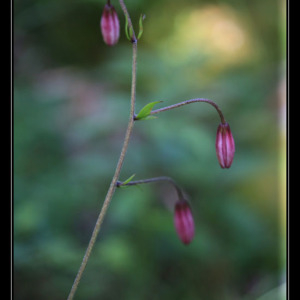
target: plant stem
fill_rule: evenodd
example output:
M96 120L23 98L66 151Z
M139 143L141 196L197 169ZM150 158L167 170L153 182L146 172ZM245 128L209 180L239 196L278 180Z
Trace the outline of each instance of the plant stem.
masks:
M126 186L132 186L141 184L154 183L152 182L166 181L170 182L174 187L175 188L178 195L179 199L184 199L182 191L176 183L171 177L163 176L159 176L161 177L157 177L145 179L135 181L131 181L126 184L121 183L123 182L117 181L116 184L117 187Z
M217 111L220 117L222 124L225 124L226 122L222 112L216 103L211 100L207 99L199 98L195 98L197 99L192 99L188 100L175 104L162 108L155 110L151 111L151 115L159 113L165 111L169 110L185 105L197 102L203 102L208 103L214 107Z
M123 145L117 165L110 185L97 220L91 237L84 256L81 264L71 289L67 299L72 300L74 296L81 278L86 266L93 248L102 224L103 220L113 196L116 188L116 183L119 177L121 170L125 157L133 127L134 123L134 111L135 107L136 87L136 75L137 53L137 41L132 42L133 51L132 66L132 74L131 95L130 114L126 132L124 140ZM125 14L129 17L129 15L123 1L119 0L122 7L126 12Z
M137 42L137 41L134 29L132 23L130 16L123 0L119 0L119 2L124 13L125 17L127 20L129 28L131 27L132 31L132 41L133 43Z

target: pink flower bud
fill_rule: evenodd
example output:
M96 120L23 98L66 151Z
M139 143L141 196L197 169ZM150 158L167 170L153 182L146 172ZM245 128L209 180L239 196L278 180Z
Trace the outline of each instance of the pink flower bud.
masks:
M224 168L229 168L231 165L234 157L235 149L235 145L233 137L228 123L223 124L222 122L217 129L216 144L216 149L217 157L221 167Z
M175 204L175 208L174 221L176 231L181 241L185 244L189 244L192 240L194 236L194 222L190 207L187 201L185 200L180 200Z
M107 3L104 8L102 16L100 26L101 24L101 30L104 42L108 45L110 46L114 45L118 42L120 34L120 26L118 16L115 9L111 4Z

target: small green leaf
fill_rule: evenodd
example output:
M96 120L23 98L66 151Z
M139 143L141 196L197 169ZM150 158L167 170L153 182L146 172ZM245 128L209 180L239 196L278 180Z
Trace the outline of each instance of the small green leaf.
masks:
M125 17L125 32L126 36L129 41L132 41L133 34L133 30L132 28L127 25L129 25L127 17Z
M135 176L135 174L134 174L131 176L123 182L120 186L121 187L123 187L131 181Z
M128 20L126 16L125 18L125 33L128 40L130 40L129 34L128 33Z
M154 106L158 103L163 102L161 101L156 101L154 102L149 103L142 108L135 118L136 120L147 119L153 119L157 117L151 116L151 112Z
M143 31L143 20L144 20L146 16L142 14L140 15L139 24L139 29L138 38L139 40L142 35Z

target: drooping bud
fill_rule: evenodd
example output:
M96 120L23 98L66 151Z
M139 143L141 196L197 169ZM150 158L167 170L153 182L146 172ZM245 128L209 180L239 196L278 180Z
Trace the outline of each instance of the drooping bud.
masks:
M118 16L114 7L108 2L105 6L102 15L100 25L103 38L104 41L107 45L112 46L116 44L118 42L120 34L120 25Z
M233 137L228 123L221 123L218 127L217 131L216 142L216 150L217 156L219 163L222 168L229 168L231 165L234 157L235 149L235 145Z
M175 204L174 223L177 234L182 242L187 245L188 244L193 240L194 236L194 222L191 210L189 205L187 201L185 200L180 200Z

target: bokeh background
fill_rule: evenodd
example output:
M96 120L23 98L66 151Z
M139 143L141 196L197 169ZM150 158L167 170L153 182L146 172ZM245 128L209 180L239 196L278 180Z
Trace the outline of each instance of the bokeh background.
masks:
M165 175L172 177L185 191L191 201L196 229L194 241L188 246L182 245L176 235L173 223L173 206L176 195L168 184L159 183L117 190L108 211L91 257L77 291L75 299L132 299L169 299L200 300L253 299L270 300L285 299L286 244L285 131L285 1L261 0L242 1L238 0L139 0L126 0L135 28L141 13L146 14L143 36L138 45L137 111L149 102L163 100L156 108L199 97L212 99L219 105L231 127L236 142L236 156L230 169L222 170L217 161L214 144L219 117L211 105L198 103L159 114L157 119L136 123L120 179L124 180L133 174L139 179ZM117 163L129 115L132 47L124 35L124 17L117 1L112 0L121 21L121 37L117 46L109 47L103 43L98 25L105 0L15 0L13 4L14 14L14 180L13 184L14 234L14 299L66 299L80 264Z

